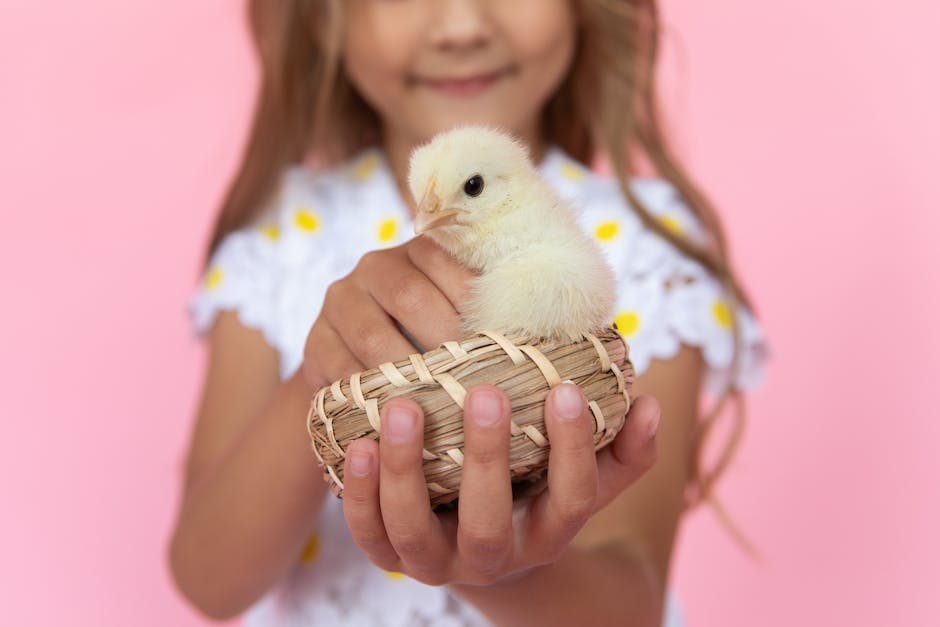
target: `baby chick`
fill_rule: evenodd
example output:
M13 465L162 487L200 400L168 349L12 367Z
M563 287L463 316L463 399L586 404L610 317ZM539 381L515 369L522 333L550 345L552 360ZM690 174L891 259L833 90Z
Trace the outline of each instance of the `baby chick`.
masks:
M481 330L574 342L610 325L615 297L615 278L600 249L578 224L575 211L540 176L529 157L526 147L508 134L485 127L465 126L440 134L411 154L409 186L418 204L415 220L415 234L425 233L466 266L480 273L471 283L471 294L460 318L463 329L468 335Z

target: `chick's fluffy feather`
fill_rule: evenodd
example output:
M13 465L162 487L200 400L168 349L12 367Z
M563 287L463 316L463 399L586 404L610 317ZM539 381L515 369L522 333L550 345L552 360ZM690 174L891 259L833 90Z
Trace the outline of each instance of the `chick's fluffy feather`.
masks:
M419 204L432 182L441 207L457 210L457 223L430 229L426 233L463 264L480 273L472 282L470 298L460 313L463 329L468 335L482 330L572 341L581 340L585 333L598 331L610 325L615 295L615 278L600 249L578 224L575 209L557 195L540 176L523 145L506 133L483 127L461 127L439 135L413 153L408 183ZM464 191L466 181L477 174L485 181L482 193L473 198Z

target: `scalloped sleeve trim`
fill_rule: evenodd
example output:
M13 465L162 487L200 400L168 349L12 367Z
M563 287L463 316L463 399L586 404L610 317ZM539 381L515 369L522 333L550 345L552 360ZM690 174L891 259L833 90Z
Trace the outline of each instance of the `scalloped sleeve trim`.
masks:
M261 331L268 343L274 347L280 346L276 311L277 270L275 228L272 224L235 231L224 238L215 252L187 304L187 310L193 325L195 335L202 337L211 327L219 312L226 310L234 311L245 326Z
M584 181L584 189L574 195L585 206L584 226L600 245L617 276L618 292L613 322L629 345L631 358L638 375L646 371L653 359L668 360L675 356L683 344L701 349L707 368L705 387L712 392L719 392L730 379L734 345L731 306L723 287L700 263L685 256L664 239L644 226L638 216L625 201L615 181L593 176ZM631 184L633 191L655 219L659 220L669 229L700 244L708 242L708 233L669 183L658 179L635 179ZM738 313L742 344L734 385L740 389L752 389L762 384L770 350L759 323L748 309L740 306Z

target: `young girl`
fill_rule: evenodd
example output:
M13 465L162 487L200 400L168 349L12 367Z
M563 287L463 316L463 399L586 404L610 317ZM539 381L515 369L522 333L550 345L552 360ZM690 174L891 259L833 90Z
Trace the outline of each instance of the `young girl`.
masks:
M702 476L697 455L716 413L698 426L697 402L704 383L726 398L757 379L763 352L761 335L732 276L716 214L665 147L652 88L657 24L654 0L294 0L251 2L251 21L262 64L260 94L248 148L215 226L203 281L190 306L197 330L207 334L211 358L189 453L183 499L168 557L180 591L208 617L228 618L247 610L247 625L652 625L681 623L666 581L681 513L708 496L718 472ZM498 387L478 386L467 397L464 477L457 511L439 515L428 508L420 455L423 414L414 402L399 398L383 406L381 439L356 441L348 450L344 500L330 496L312 452L305 424L310 398L320 385L459 337L457 322L470 274L425 237L411 238L413 202L405 184L409 151L438 132L465 122L498 126L525 140L545 179L583 211L581 222L600 242L619 278L615 323L630 347L639 398L615 443L594 456L587 403L577 386L559 385L547 399L546 420L552 442L548 490L513 505L508 487L508 402ZM589 166L605 157L614 176L600 177ZM637 178L640 162L657 171L659 178Z

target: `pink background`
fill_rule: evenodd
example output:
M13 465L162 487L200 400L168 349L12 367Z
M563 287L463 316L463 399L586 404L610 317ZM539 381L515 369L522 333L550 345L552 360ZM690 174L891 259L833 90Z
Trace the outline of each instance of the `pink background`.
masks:
M767 386L752 396L745 445L719 488L734 517L768 557L765 565L754 564L738 551L708 511L697 511L685 521L673 576L691 625L928 625L940 617L940 490L938 486L940 335L937 330L940 208L936 169L940 166L937 79L939 4L925 0L890 3L800 0L775 5L744 0L666 0L663 10L669 27L664 84L676 140L691 167L723 210L738 265L757 302L776 351ZM255 76L239 3L223 1L90 0L83 3L0 0L0 284L3 290L0 412L9 428L0 443L5 515L0 519L5 625L198 625L204 622L176 597L165 566L164 551L176 504L178 476L204 358L191 336L183 305L194 284L204 238L242 144Z

